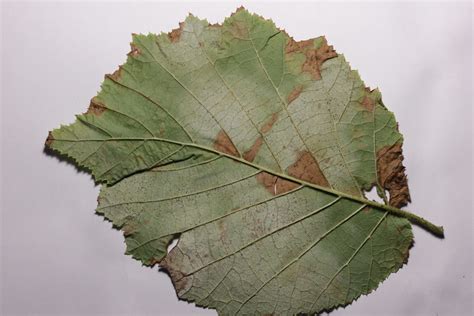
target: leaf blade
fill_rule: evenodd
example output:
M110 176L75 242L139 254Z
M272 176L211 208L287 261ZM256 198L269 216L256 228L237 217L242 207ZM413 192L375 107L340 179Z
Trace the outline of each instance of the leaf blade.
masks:
M105 182L100 194L98 212L124 231L128 254L148 265L159 263L169 270L179 297L216 309L221 313L313 313L343 305L372 290L391 273L399 269L407 257L412 240L411 227L405 217L442 234L441 230L417 216L390 206L366 200L363 192L375 186L386 201L385 190L390 190L390 203L400 208L410 200L401 154L402 138L393 115L383 104L379 91L367 89L356 71L351 70L343 56L336 53L323 37L296 42L271 22L239 9L219 27L191 16L169 35L135 35L127 62L115 73L106 77L98 96L93 99L88 112L77 117L77 122L53 131L48 138L47 145L89 169L98 182ZM304 290L309 285L299 278L299 271L305 271L312 278L313 286ZM176 236L180 237L178 245L168 254L167 245Z

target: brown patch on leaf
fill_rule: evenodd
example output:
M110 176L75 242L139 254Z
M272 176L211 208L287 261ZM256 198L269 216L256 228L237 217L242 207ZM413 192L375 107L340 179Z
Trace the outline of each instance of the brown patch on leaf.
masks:
M361 105L369 111L372 112L374 109L376 104L372 97L371 98L370 93L374 90L371 90L371 89L367 87L364 89L366 93L363 99L362 100Z
M214 149L220 152L234 156L239 157L239 155L238 151L232 141L224 130L221 130L218 134L214 142Z
M224 221L225 220L219 220L217 223L219 231L220 239L223 243L224 242L227 240L227 227Z
M321 186L330 187L328 182L321 170L317 162L310 152L306 151L299 152L299 154L297 159L295 163L290 166L287 170L288 174L296 178Z
M265 133L269 132L274 124L278 119L278 113L273 113L271 117L260 129L261 133Z
M371 112L373 111L375 107L375 103L373 99L368 96L364 96L363 101L362 99L361 105L366 109Z
M45 144L47 147L51 147L51 145L54 140L54 138L51 131L48 134L48 136L45 142Z
M131 51L126 55L134 57L138 56L141 52L141 50L136 46L132 43L130 45L131 47Z
M232 35L237 38L242 39L247 39L249 36L247 27L245 23L243 22L237 21L233 21L231 28Z
M411 201L408 187L407 178L405 172L405 168L402 163L404 158L402 154L402 148L400 143L397 143L391 146L387 146L381 149L377 153L377 171L380 185L385 189L389 191L390 197L389 204L395 207L400 208L407 205L407 203Z
M288 53L299 52L303 52L309 48L313 46L314 39L304 40L296 42L293 38L290 38L285 48L285 52Z
M255 158L264 142L263 137L262 138L261 136L256 139L254 143L250 149L244 153L243 158L248 161L252 162ZM260 132L263 134L268 133L271 129L274 124L278 119L278 113L273 113L270 119L260 128Z
M95 98L92 98L88 109L86 113L87 114L93 114L97 116L100 116L106 109L106 107L101 103L95 100Z
M287 103L288 105L296 99L297 99L303 90L303 86L299 85L300 86L296 86L290 93L287 98Z
M114 81L117 81L121 78L122 66L118 66L120 67L115 71L113 72L115 73L105 75L105 77L110 79Z
M173 253L174 249L160 262L160 267L166 270L170 276L175 289L178 296L181 297L191 286L189 277L186 276L186 274L177 269L175 266Z
M179 23L179 28L173 29L170 33L169 31L168 36L171 42L174 43L179 41L184 25L184 23L182 22Z
M248 161L251 162L254 160L260 149L263 143L263 141L262 137L259 137L254 143L250 149L244 153L243 158Z
M127 224L122 227L122 230L125 237L132 235L135 231L135 228L131 225Z
M325 40L323 46L318 49L314 50L308 50L306 53L306 60L303 65L302 70L310 73L314 80L321 79L321 75L320 71L322 63L330 58L336 57L337 55L332 46L328 46Z
M297 183L290 181L284 179L265 172L260 172L256 177L257 181L263 185L267 191L274 195L278 195L292 190L300 186Z
M328 45L326 39L324 38L321 46L317 49L313 48L314 39L296 42L291 37L285 48L286 53L300 52L305 53L306 59L302 66L302 71L310 73L315 80L321 79L321 74L320 72L323 62L329 59L337 56L337 54L333 48L333 46Z

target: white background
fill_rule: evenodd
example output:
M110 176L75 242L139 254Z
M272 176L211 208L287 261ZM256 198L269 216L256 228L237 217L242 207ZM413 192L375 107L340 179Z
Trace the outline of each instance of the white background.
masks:
M187 3L174 4L153 3L111 3L2 3L2 103L1 281L2 315L215 315L215 311L199 309L177 299L168 276L154 269L141 267L140 263L124 255L123 237L99 216L94 215L98 190L88 174L78 173L75 168L43 153L43 144L49 130L74 120L73 114L84 112L99 87L105 73L111 73L125 60L131 38L130 33L170 31L190 12L213 23L220 22L242 3ZM331 315L472 315L473 250L472 191L472 8L470 3L280 3L244 3L248 9L273 20L298 41L324 34L338 52L342 52L371 88L381 88L384 102L396 115L405 138L404 154L413 202L408 209L446 228L446 240L440 240L414 226L415 242L408 263L399 273L392 275L373 294L363 297L345 309L338 309Z

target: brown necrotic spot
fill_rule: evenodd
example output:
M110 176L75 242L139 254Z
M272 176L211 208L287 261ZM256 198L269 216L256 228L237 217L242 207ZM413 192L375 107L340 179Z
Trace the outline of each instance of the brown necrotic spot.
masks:
M220 152L230 155L234 156L239 157L239 153L232 141L229 137L225 131L221 130L218 134L214 142L214 149Z
M405 168L403 165L403 161L402 148L400 142L393 145L381 148L377 153L377 163L378 179L381 186L385 189L389 191L390 197L389 204L399 208L404 206L411 201L408 187L407 178L405 172Z
M296 42L293 38L290 38L285 48L285 52L288 53L299 52L303 52L307 49L312 47L313 45L314 39L305 40Z
M296 99L298 98L302 91L303 90L303 86L299 85L300 86L296 86L290 93L287 98L287 103L288 105Z
M243 158L248 161L251 162L254 160L260 149L263 143L263 141L262 137L259 137L254 143L250 149L244 153Z
M375 101L370 97L366 95L363 99L361 103L362 106L366 109L371 112L374 110L375 105Z
M52 143L54 140L54 138L51 131L48 134L48 136L45 142L45 145L48 147L50 147Z
M295 178L321 186L330 187L328 182L321 170L317 162L310 152L306 151L299 152L299 154L297 159L295 163L290 166L287 170L288 174Z
M261 133L267 133L270 131L274 124L278 119L278 113L273 113L270 119L266 122L264 124L260 129Z
M179 23L179 28L173 29L170 33L169 31L168 36L170 40L170 41L174 43L179 41L184 25L184 23L182 22Z
M244 153L243 158L248 161L252 162L254 160L263 144L264 140L263 141L263 136L259 136L255 141L251 148ZM271 117L261 126L260 131L262 134L266 134L270 131L274 124L278 119L278 113L273 113Z
M135 229L133 225L129 224L125 224L122 228L123 233L125 237L132 235L135 231Z
M298 184L265 172L260 172L256 177L257 181L264 186L267 191L274 195L278 195L292 190L298 187L300 185Z
M166 270L170 276L177 294L180 297L188 291L191 286L190 277L187 277L186 274L181 271L176 267L180 265L180 263L175 255L175 252L177 247L176 247L159 263L161 268Z
M105 77L110 79L114 81L117 81L121 78L122 66L118 66L120 67L115 71L113 72L115 73L105 75Z
M322 63L330 58L336 57L337 55L335 51L333 50L332 46L328 46L324 40L324 44L320 48L316 49L311 49L306 51L306 60L303 65L302 70L307 72L311 74L314 79L321 79L321 75L320 71Z
M227 240L227 226L224 220L219 220L217 223L219 234L220 238L219 238L222 242L226 242ZM235 210L235 209L231 211L231 212Z
M300 52L305 54L306 59L302 66L302 71L307 72L311 74L312 78L316 80L321 79L321 67L324 61L337 56L337 54L332 46L328 45L326 39L322 38L322 42L318 48L314 48L314 39L296 42L291 37L286 46L285 51L287 53L291 53Z
M365 87L364 90L364 97L363 97L361 102L360 103L364 108L371 112L374 110L376 102L371 95L372 92L374 91L367 87Z
M141 50L136 46L132 43L130 44L131 48L131 51L126 55L134 57L139 55L141 52Z
M233 21L232 26L230 30L232 34L235 38L243 39L247 39L249 36L248 32L247 25L243 22L236 20L237 21Z
M100 116L106 109L106 107L104 105L93 98L90 103L89 107L86 113L87 114L93 114L97 116Z

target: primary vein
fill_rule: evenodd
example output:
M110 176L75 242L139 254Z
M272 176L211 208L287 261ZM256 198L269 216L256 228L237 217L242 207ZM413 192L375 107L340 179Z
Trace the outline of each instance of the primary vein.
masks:
M217 154L239 162L281 178L309 187L319 191L325 192L332 195L344 197L350 200L369 205L377 209L386 211L396 216L405 218L416 224L437 236L444 237L444 232L443 227L434 225L425 219L414 214L391 206L368 200L364 198L355 196L329 188L317 185L291 176L283 173L275 172L275 171L248 161L242 158L221 152L211 148L194 143L188 143L155 137L151 138L135 137L112 137L107 139L54 139L54 141L70 142L123 141L154 141L165 142L199 149Z

